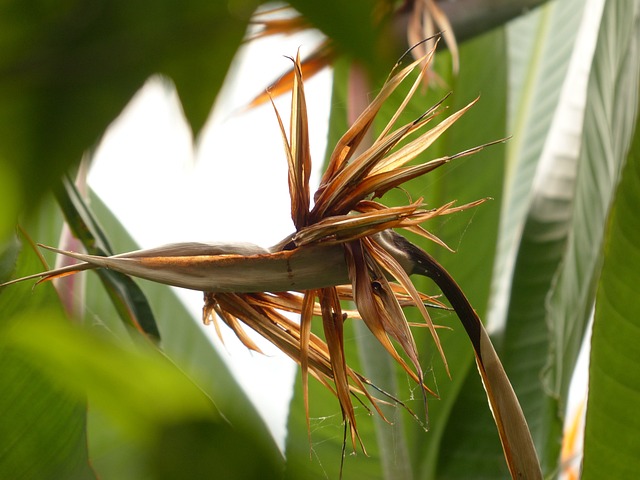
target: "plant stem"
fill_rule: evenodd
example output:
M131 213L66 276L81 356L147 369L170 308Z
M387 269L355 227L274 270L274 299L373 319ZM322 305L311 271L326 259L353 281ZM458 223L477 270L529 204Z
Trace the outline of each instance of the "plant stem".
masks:
M542 479L540 464L527 423L517 398L500 360L480 319L460 287L446 270L430 255L398 234L392 233L377 237L409 273L426 276L434 281L448 300L456 313L472 343L478 367L497 428L507 464L513 478Z

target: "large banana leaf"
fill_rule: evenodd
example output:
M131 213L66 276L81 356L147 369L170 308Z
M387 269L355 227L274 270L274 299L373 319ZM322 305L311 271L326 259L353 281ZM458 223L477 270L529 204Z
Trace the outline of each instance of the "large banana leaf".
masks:
M561 422L578 350L593 301L593 280L597 278L603 226L614 189L619 168L629 141L629 130L634 123L637 85L633 72L637 68L636 55L627 52L629 23L634 21L633 3L607 3L601 18L602 6L594 2L587 5L580 35L556 114L544 149L514 271L504 344L505 365L522 397L545 469L548 473L557 468L560 444ZM550 386L539 382L545 365L554 383ZM579 58L589 59L591 45L595 45L592 64L579 65ZM584 71L591 71L588 92L580 88L586 82ZM579 128L584 118L584 132ZM610 12L619 8L617 15Z
M541 372L546 363L549 350L547 325L544 321L547 309L546 301L559 265L563 260L571 216L572 196L567 194L576 175L584 105L586 101L586 79L583 72L588 71L595 41L598 16L593 27L574 13L581 10L583 2L561 2L543 7L557 26L537 41L551 43L543 67L553 70L564 69L559 77L542 67L539 80L535 85L539 89L536 103L546 105L547 129L542 129L532 117L530 126L524 130L526 148L518 152L518 173L511 184L512 198L506 220L519 218L509 233L505 227L502 232L503 241L510 238L517 246L517 253L506 262L514 262L513 271L497 271L497 278L507 285L499 293L507 304L506 321L502 335L502 351L506 369L521 399L545 472L555 470L558 461L562 423L557 412L558 406L540 381ZM559 97L551 103L546 103L545 92L554 93L554 86ZM526 104L519 107L526 112ZM557 80L555 85L548 78ZM578 39L573 41L579 30Z
M640 400L640 372L637 367L640 362L640 354L637 346L640 339L640 306L637 295L637 286L640 281L640 219L637 208L640 203L640 129L637 123L633 146L624 169L606 232L604 250L605 257L602 274L599 282L591 346L591 355L589 375L589 395L585 433L583 479L610 477L631 479L640 468L640 461L637 454L640 448L638 433L640 425L634 411ZM634 43L638 38L638 29L636 29Z
M609 191L600 187L602 183L615 186L621 176L604 241L604 264L599 283L591 346L589 392L584 447L584 478L599 478L603 475L621 478L633 476L638 468L638 426L632 411L637 404L640 381L638 374L638 299L634 292L637 286L638 264L638 169L640 154L640 135L637 117L640 86L640 2L608 2L603 15L603 27L600 32L599 45L603 52L599 62L599 74L592 76L590 86L593 112L585 122L585 146L595 143L590 149L591 155L601 157L601 168L595 171L600 177L595 185L602 198ZM621 175L620 169L626 157L627 164ZM631 134L634 140L627 156ZM608 128L602 128L604 118ZM631 133L635 120L635 133Z
M602 245L606 220L623 165L632 140L637 113L640 60L638 46L640 2L631 1L607 1L603 11L587 93L587 100L579 163L574 194L575 198L566 254L549 299L549 310L546 318L551 334L551 356L546 379L553 392L561 397L561 406L566 395L583 333L592 310L596 283L602 263Z
M516 251L526 216L531 203L531 189L536 168L549 134L569 65L569 60L574 49L575 37L579 27L584 0L569 0L561 2L552 1L507 25L509 76L508 103L508 134L512 136L507 145L507 157L505 189L502 199L503 210L501 214L499 244L494 271L491 304L488 321L490 326L498 332L504 328Z
M601 7L594 2L586 6L587 17L583 22L566 77L560 79L564 86L558 102L550 105L555 111L548 135L535 123L521 133L532 142L519 152L519 163L509 185L511 193L502 226L503 260L509 254L504 240L519 242L513 277L506 289L499 292L508 306L504 331L501 335L501 350L506 369L521 400L532 430L545 472L552 473L558 468L563 411L578 350L593 300L592 280L596 275L604 221L615 185L615 177L629 140L628 130L634 121L636 85L628 78L635 69L635 56L627 54L629 39L623 36L606 37L615 31L626 32L628 28L617 29L611 17L600 18ZM541 19L569 22L579 5L549 4ZM620 18L633 18L633 4L613 2L605 7L626 9L625 13L619 12ZM545 366L549 366L556 383L551 388L540 381ZM540 164L536 173L532 168L538 160L529 149L540 143L543 138L545 145L539 147ZM563 41L551 37L563 31L557 28L539 41ZM516 227L524 206L527 217L523 227ZM509 266L508 258L498 265L497 275L505 275L503 267ZM580 86L586 84L585 71L592 72L588 91ZM494 311L499 327L502 320L499 305ZM515 118L528 110L525 103ZM539 80L549 85L549 74ZM542 65L558 60L555 55ZM607 160L600 154L603 150L609 153ZM631 94L633 101L623 102ZM589 132L589 118L594 120ZM580 128L584 117L585 131ZM564 50L558 45L558 56ZM549 334L555 340L549 345ZM493 477L489 469L484 475Z

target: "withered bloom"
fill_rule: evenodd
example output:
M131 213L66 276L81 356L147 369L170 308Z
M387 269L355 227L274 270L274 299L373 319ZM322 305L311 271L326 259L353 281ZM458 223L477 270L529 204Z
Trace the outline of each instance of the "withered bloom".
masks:
M441 36L450 52L453 72L457 73L459 69L459 57L458 46L452 26L447 16L435 0L406 0L395 5L391 2L379 2L372 10L373 20L379 24L385 21L401 24L400 30L406 30L407 45L411 46L410 52L414 59L421 59L427 64L431 59L430 50L437 44L437 39ZM251 22L256 28L256 32L248 37L248 41L275 35L289 35L311 29L312 25L301 15L290 7L277 6L256 11ZM330 39L326 39L300 62L299 69L309 78L332 63L337 55L335 48ZM269 100L270 95L276 96L289 91L297 75L294 68L288 71L272 84L268 93L260 94L252 101L251 106L257 106Z
M295 232L268 250L249 244L211 244L185 243L105 257L58 251L83 263L26 277L48 279L93 268L107 268L140 278L205 292L204 322L225 322L249 349L259 350L243 329L249 326L301 365L304 396L308 419L308 378L310 374L336 394L353 447L360 443L351 395L364 396L379 413L378 399L368 391L369 381L345 363L343 324L351 318L359 317L388 352L427 395L417 349L403 306L417 306L448 372L447 362L436 329L424 304L439 302L417 291L410 279L411 273L431 277L450 302L469 334L512 476L541 479L537 458L523 414L500 362L481 323L467 299L447 272L429 255L393 230L406 230L436 242L442 243L420 225L427 220L478 205L482 200L461 206L450 204L427 209L420 198L399 207L389 207L377 201L384 193L455 159L479 151L482 146L420 164L408 165L470 108L474 102L427 129L439 112L439 103L407 125L396 125L399 115L419 85L434 50L406 66L396 65L377 96L337 143L312 202L309 181L311 168L307 116L300 58L295 59L290 125L288 135L278 114L287 161L291 209ZM421 70L398 111L371 145L364 147L364 139L383 103L414 69ZM325 340L310 332L314 315L321 317ZM356 311L343 310L343 300L354 301ZM300 323L293 321L282 312L299 313Z

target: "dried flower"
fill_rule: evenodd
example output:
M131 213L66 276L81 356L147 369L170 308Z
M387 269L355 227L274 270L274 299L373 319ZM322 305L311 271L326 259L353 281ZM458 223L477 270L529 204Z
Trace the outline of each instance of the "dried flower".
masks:
M352 396L364 396L381 416L379 401L368 389L370 381L346 364L343 333L344 321L360 318L384 348L424 392L424 399L430 391L424 383L418 351L402 307L417 306L448 372L447 361L437 331L425 305L442 305L438 300L418 292L409 278L412 273L431 277L451 303L471 340L511 471L515 475L540 473L535 452L521 409L483 326L455 281L433 258L393 230L406 230L443 245L440 240L420 225L427 220L478 205L482 200L456 207L451 203L427 209L421 198L399 207L389 207L376 200L386 192L462 156L479 151L484 145L421 164L408 165L471 107L474 102L427 129L440 112L440 103L408 124L397 126L397 118L419 85L433 54L433 49L404 67L399 61L378 94L338 142L312 201L309 182L311 168L307 115L300 57L293 59L294 75L289 135L276 111L288 163L291 215L296 231L268 250L249 244L211 244L185 243L105 257L53 250L79 260L83 263L30 276L50 279L84 270L103 267L165 284L204 291L204 322L224 322L248 348L260 351L243 328L252 328L301 365L304 397L308 420L308 375L313 376L337 396L353 448L360 444ZM378 137L366 149L363 141L381 107L395 89L415 70L419 71L404 102ZM322 318L324 340L310 332L314 315ZM354 301L357 310L344 310L343 300ZM291 320L283 311L299 314L300 323ZM386 400L402 403L390 396Z
M435 0L408 0L396 7L387 2L380 2L372 12L375 22L380 23L386 17L406 22L407 45L412 46L409 50L414 59L422 59L425 65L431 64L431 53L441 35L451 53L453 73L457 75L459 68L459 57L458 46L452 26L447 17ZM248 41L275 35L289 35L311 29L312 25L302 16L290 7L278 6L257 11L251 22L258 30L248 37ZM336 56L335 48L329 39L325 39L307 56L301 61L299 67L307 79L332 63ZM268 101L270 95L277 96L289 91L296 77L294 69L290 69L269 87L269 93L260 94L249 105L253 107ZM428 76L424 76L425 82Z

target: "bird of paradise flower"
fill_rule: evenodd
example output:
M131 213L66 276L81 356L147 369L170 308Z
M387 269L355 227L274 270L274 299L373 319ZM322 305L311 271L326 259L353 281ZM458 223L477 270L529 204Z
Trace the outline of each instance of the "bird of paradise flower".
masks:
M419 353L403 308L410 305L418 308L448 373L447 359L437 332L425 304L441 305L439 300L418 292L409 276L413 274L430 277L438 286L459 317L471 341L510 472L514 478L541 478L540 469L527 424L512 388L480 319L452 277L427 253L394 230L405 230L441 244L440 240L420 225L428 220L479 205L483 200L460 206L450 203L427 210L421 198L402 206L389 207L376 200L386 192L458 158L480 151L485 145L420 164L408 165L474 105L475 101L425 131L425 127L440 113L441 101L407 125L395 126L399 116L417 89L433 54L433 50L404 67L400 60L375 98L337 143L312 201L309 181L311 169L307 115L300 57L293 58L294 74L290 124L288 134L276 109L287 160L291 211L295 232L268 250L251 244L217 244L183 243L105 257L47 248L82 262L15 280L1 286L32 278L48 280L89 269L105 268L149 280L204 292L203 320L214 323L219 334L218 318L226 324L249 349L260 350L244 330L244 326L253 329L301 365L303 394L309 427L308 377L313 376L337 396L346 429L354 449L360 443L352 396L364 396L381 416L380 400L370 392L371 383L347 364L344 349L343 325L350 318L360 318L384 348L422 389L425 401L428 393L419 359ZM419 73L400 107L377 138L366 148L363 141L381 107L397 87L417 69ZM310 331L313 316L321 317L325 340ZM293 312L301 316L298 324L282 312ZM345 299L354 303L356 311L343 309ZM388 400L403 403L378 389Z

